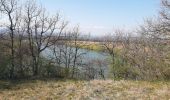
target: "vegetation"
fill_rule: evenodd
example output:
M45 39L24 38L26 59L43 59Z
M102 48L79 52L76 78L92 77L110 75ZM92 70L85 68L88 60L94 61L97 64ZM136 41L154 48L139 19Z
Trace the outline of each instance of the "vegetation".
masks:
M40 99L44 100L49 99L56 99L63 100L61 99L70 100L89 100L96 99L100 100L107 99L141 99L150 100L159 99L168 100L170 97L170 90L169 92L170 87L170 83L168 82L157 82L137 81L129 81L123 80L119 81L107 80L104 81L100 80L84 81L64 80L43 80L45 81L39 80L31 80L33 81L28 81L13 83L11 84L10 82L2 81L0 83L4 87L0 87L0 99L10 100L27 99Z
M83 49L86 49L95 51L100 52L104 52L104 47L99 43L101 42L93 42L89 41L85 43L87 44L85 45L80 44L83 42L80 41L80 43L79 47Z
M99 39L100 40L87 40L82 37L78 26L68 30L68 21L62 20L60 14L53 15L49 14L43 7L37 4L36 0L27 0L21 3L19 0L0 0L0 12L2 16L6 21L0 25L0 80L11 80L9 81L0 81L0 99L79 99L125 99L170 99L170 82L169 84L170 76L170 32L169 27L170 23L170 1L166 0L162 0L162 5L160 15L154 19L147 19L144 25L142 25L134 32L139 34L135 37L131 36L132 32L128 32L121 30L115 30L113 35L109 35ZM101 54L107 54L108 59L84 59L90 50L96 51ZM43 77L47 77L46 81L39 80ZM59 78L59 80L48 80L52 78ZM114 81L111 79L118 80L123 80L121 81ZM32 79L36 80L28 81ZM69 79L75 79L73 80L67 80ZM104 81L98 79L100 79L106 80ZM24 80L22 81L16 81L18 80ZM86 80L92 80L90 81L84 81ZM149 82L151 81L157 81L155 82Z

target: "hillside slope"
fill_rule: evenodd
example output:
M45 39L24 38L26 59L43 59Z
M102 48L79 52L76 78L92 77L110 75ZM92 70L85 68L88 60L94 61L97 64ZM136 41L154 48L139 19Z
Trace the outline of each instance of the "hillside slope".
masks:
M59 100L105 100L122 99L127 100L131 99L160 100L169 100L170 98L170 82L154 82L134 81L123 81L125 80L120 81L106 80L107 81L102 80L84 81L71 81L73 80L59 81L52 80L50 81L40 81L36 80L29 82L23 82L10 84L9 82L0 81L0 100L21 100L19 99L28 100L54 100L52 99Z

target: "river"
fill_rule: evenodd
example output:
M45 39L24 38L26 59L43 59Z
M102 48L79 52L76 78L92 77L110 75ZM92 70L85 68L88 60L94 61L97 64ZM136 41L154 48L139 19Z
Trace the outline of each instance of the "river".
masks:
M109 73L109 65L110 65L109 61L108 57L109 58L108 54L103 52L99 52L91 50L83 49L79 49L79 51L77 52L82 53L86 53L82 55L81 60L83 63L87 63L91 65L91 67L92 67L96 70L103 70L104 76L107 77ZM43 52L43 56L44 54L47 58L51 58L54 57L54 53L53 55L52 50L48 49L47 49ZM72 48L74 49L73 46Z

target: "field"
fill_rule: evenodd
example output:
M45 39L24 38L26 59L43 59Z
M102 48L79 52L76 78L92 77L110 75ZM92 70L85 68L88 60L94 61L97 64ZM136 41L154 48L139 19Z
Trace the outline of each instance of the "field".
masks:
M64 80L59 80L61 81L55 80L33 80L31 81L24 81L16 82L0 81L0 100L50 100L54 100L52 99L59 100L113 100L117 99L124 100L134 100L138 99L143 100L170 100L170 82L156 82L136 81L128 81L122 80L118 81L110 80L102 80L84 81Z

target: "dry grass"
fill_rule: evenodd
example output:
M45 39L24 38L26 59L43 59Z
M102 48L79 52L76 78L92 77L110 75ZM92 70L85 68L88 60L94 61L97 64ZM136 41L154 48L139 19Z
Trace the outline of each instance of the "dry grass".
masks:
M142 100L170 100L170 82L155 82L135 81L123 81L125 80L119 81L108 80L104 81L100 80L86 81L74 81L70 80L64 81L58 81L53 80L49 81L35 81L20 83L10 86L8 82L0 82L1 84L0 85L5 84L7 84L5 88L0 87L0 100L54 100L105 100L113 100L117 99L122 100L137 100L135 99Z

